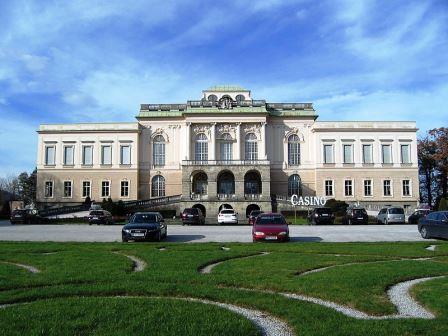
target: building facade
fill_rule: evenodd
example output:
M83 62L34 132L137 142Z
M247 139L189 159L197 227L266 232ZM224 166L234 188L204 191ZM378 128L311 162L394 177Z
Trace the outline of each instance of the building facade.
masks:
M38 132L38 155L37 159L38 177L37 198L40 206L82 203L87 196L97 201L110 197L114 200L143 200L173 195L181 195L177 210L187 207L199 207L209 217L215 216L222 207L231 207L237 210L242 218L252 209L272 210L272 199L286 200L293 194L333 198L363 205L374 211L386 205L400 205L410 210L416 207L419 199L416 129L416 122L400 121L317 121L317 115L311 103L274 103L252 99L250 91L240 87L230 86L217 86L203 91L201 100L191 100L181 104L142 104L135 123L114 123L41 125ZM291 208L285 200L278 210Z

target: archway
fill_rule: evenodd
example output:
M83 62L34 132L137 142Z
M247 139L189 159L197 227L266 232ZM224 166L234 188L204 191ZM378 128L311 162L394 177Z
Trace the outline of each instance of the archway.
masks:
M244 193L247 195L258 195L262 193L262 186L260 173L257 171L254 170L247 172L244 177Z
M206 209L204 205L200 204L196 204L192 206L194 207L192 208L196 208L200 210L204 216L205 218L206 214Z
M235 194L235 180L234 176L232 172L226 170L226 171L221 172L218 176L217 181L217 188L218 194L231 195Z
M208 178L206 174L204 172L200 171L195 173L192 177L192 191L194 194L201 195L206 195L207 193L208 182Z
M249 217L250 213L254 210L261 210L259 206L256 204L251 204L247 206L246 211L246 217Z
M233 209L233 207L229 204L223 204L219 207L219 211L217 212L219 212L224 209Z

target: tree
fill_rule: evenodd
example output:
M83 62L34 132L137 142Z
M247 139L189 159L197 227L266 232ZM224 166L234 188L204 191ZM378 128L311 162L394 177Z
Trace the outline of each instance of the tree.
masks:
M24 202L24 203L28 205L28 204L35 203L36 199L36 186L37 174L37 170L35 169L29 176L27 172L22 172L18 177L19 192L19 196Z
M326 201L325 206L331 208L333 213L338 216L343 216L349 206L345 201L341 201L334 199L330 199Z
M434 141L436 150L433 156L436 163L438 183L441 191L442 198L448 198L448 128L442 127L430 130L429 133L433 140Z
M436 166L436 162L434 156L436 152L436 145L434 141L428 135L418 140L418 157L420 180L421 194L420 198L421 202L427 202L429 206L433 205L434 194L435 170Z

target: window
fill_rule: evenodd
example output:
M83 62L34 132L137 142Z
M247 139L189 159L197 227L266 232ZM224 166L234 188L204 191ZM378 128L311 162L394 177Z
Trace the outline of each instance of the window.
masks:
M344 183L344 189L345 195L346 197L350 197L353 196L353 181L351 180L345 180Z
M257 160L258 158L258 147L256 135L254 133L250 133L246 135L245 140L245 160Z
M385 164L390 164L392 163L391 146L392 145L382 145L382 163Z
M362 145L363 163L366 164L371 164L373 163L372 156L372 145L370 144L364 144Z
M386 196L392 196L391 184L391 180L384 180L383 183L383 195Z
M208 159L208 139L206 135L202 133L201 133L196 136L195 147L195 160L198 161L207 161Z
M157 175L152 178L152 197L161 197L165 196L165 179L164 177L160 175Z
M293 195L299 195L299 197L302 193L301 180L299 175L295 174L294 174L290 176L288 180L288 195L289 197Z
M101 196L101 197L105 198L106 197L110 197L110 181L102 181Z
M93 165L93 146L89 146L83 146L82 153L82 161L83 165Z
M401 145L401 163L406 164L407 164L411 163L410 158L410 145Z
M91 197L91 182L89 181L83 181L82 184L82 198Z
M63 184L63 197L70 198L72 197L72 181L64 181Z
M55 146L46 146L45 149L45 165L55 165Z
M216 95L212 94L208 96L207 100L210 101L215 102L219 99L218 98Z
M161 135L157 135L153 140L153 162L154 166L156 166L161 167L165 165L165 140L163 136Z
M348 164L352 164L353 162L353 146L351 145L344 144L343 147L343 163Z
M372 196L372 180L364 180L364 196Z
M74 164L74 146L64 146L64 165L68 165L70 166Z
M129 197L129 181L121 181L121 197Z
M288 137L288 164L291 165L299 165L300 163L300 144L298 135L294 134Z
M233 155L232 151L232 147L233 145L231 141L232 141L230 134L226 133L225 133L221 142L220 143L220 158L225 161L232 160Z
M333 150L333 145L329 144L325 144L323 147L324 151L324 163L334 163Z
M112 163L112 146L110 145L103 145L101 148L101 163L104 165L111 165Z
M236 101L241 102L239 101L244 101L245 99L244 95L238 94L240 95L238 95L235 97Z
M44 197L47 198L52 198L53 196L53 181L47 181L45 182Z
M120 164L125 165L130 165L131 163L131 146L129 145L121 145L120 148Z
M333 183L333 181L331 180L325 180L325 196L334 196Z
M403 180L402 183L402 195L405 196L411 196L410 180Z

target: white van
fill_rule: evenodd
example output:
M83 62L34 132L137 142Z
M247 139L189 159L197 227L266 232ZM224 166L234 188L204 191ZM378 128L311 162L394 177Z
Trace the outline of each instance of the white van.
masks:
M405 222L405 213L403 208L399 207L387 207L389 208L385 208L381 209L377 216L377 223L380 224L404 224Z

